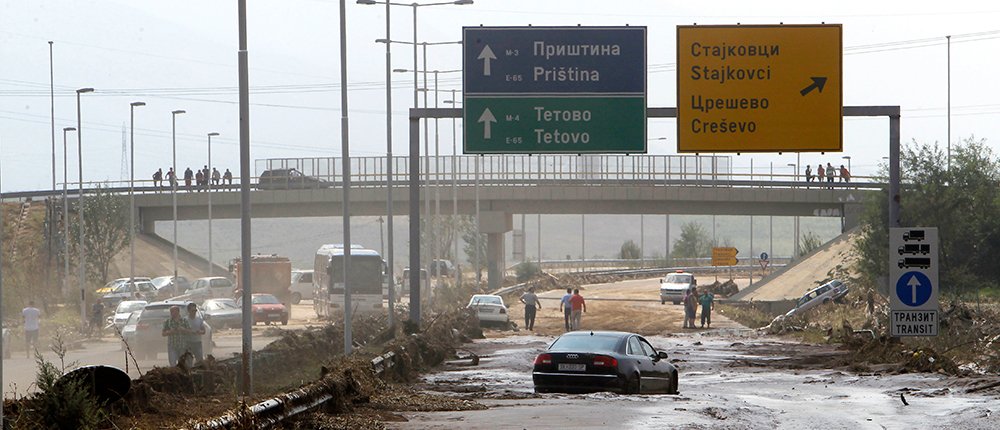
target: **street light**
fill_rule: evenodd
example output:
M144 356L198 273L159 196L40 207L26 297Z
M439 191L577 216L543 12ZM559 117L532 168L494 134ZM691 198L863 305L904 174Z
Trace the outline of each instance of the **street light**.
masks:
M146 102L132 102L130 105L130 182L129 190L130 204L130 222L129 226L130 242L130 283L134 283L135 275L134 267L135 259L134 245L135 239L135 220L134 179L134 169L135 165L134 158L134 107L146 106Z
M178 256L177 233L177 177L178 171L176 163L176 116L187 112L184 110L175 110L171 112L172 116L172 167L173 175L171 179L172 185L172 204L173 226L173 273L172 284L176 287L178 274L177 264Z
M457 221L457 131L456 118L452 117L452 128L453 148L451 168L452 178L452 190L453 210L452 227L455 232L453 235L454 245L454 255L456 268L455 273L455 284L457 288L460 284L459 270L457 270L459 255L459 250L458 237L456 225ZM457 107L457 103L455 98L456 90L452 88L451 93L451 100L444 101L445 104L449 104L453 107Z
M798 165L795 163L789 163L786 165L793 168L793 176L796 181L798 180Z
M94 92L94 88L86 88L76 89L77 112L78 162L79 174L78 178L79 194L78 212L79 228L79 242L78 246L79 262L80 303L81 319L84 324L87 322L86 314L85 291L85 266L86 262L85 257L84 230L84 202L82 168L82 141L81 98L81 94Z
M69 290L68 280L69 278L69 238L68 211L68 199L67 194L68 172L67 139L67 132L72 131L76 131L76 127L65 127L63 130L64 139L63 140L64 169L63 176L63 225L64 230L63 243L64 252L63 255L64 262L63 283L63 291L68 294Z
M851 172L852 170L851 165L851 161L852 157L850 156L843 156L842 159L846 159L848 164L848 171Z
M213 250L212 235L212 180L211 176L214 171L211 160L211 141L213 136L219 136L219 133L215 132L211 132L207 134L208 142L208 155L209 177L205 178L208 190L208 272L209 276L213 276L213 270L214 266L212 250Z

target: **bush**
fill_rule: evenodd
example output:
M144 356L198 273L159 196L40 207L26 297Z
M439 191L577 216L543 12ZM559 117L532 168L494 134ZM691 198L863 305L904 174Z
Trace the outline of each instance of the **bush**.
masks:
M539 265L535 263L531 262L526 262L518 264L515 268L516 277L518 282L525 282L529 280L537 275L541 273L541 269Z

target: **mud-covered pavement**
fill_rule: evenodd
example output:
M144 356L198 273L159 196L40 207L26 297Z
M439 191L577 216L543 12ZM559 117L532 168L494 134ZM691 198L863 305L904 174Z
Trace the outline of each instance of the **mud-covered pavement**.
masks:
M810 428L890 429L937 428L964 429L996 428L995 414L1000 407L996 391L965 392L970 388L997 381L989 378L971 380L934 374L897 374L893 365L876 366L868 373L856 373L844 366L845 353L832 345L806 345L737 328L728 320L720 330L684 331L668 323L636 325L657 331L644 333L654 346L667 351L680 372L680 394L630 396L605 393L583 395L533 394L531 375L532 359L557 335L550 324L562 323L550 307L545 328L534 333L487 331L487 339L477 340L458 353L460 357L475 355L481 357L477 366L466 358L450 361L442 369L428 374L413 388L478 401L489 409L457 412L403 412L406 422L386 423L390 428L405 429L445 428L482 429L511 428L667 428L797 429ZM681 308L656 304L631 306L629 318L639 323L672 318ZM605 320L596 311L585 326L602 330ZM606 321L619 330L622 315L607 315ZM624 296L638 295L642 288L625 288ZM602 287L589 287L591 295L598 295Z

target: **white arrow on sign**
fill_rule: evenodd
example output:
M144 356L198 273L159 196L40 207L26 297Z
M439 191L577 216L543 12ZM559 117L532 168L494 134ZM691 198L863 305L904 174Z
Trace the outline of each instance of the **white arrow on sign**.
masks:
M490 45L485 45L484 49L482 50L477 59L485 61L484 62L483 76L491 76L491 60L497 59L494 53L489 46Z
M907 285L911 287L911 291L912 297L910 303L917 303L917 288L921 286L920 282L916 275L911 275L911 279L908 281Z
M492 113L489 108L486 108L483 113L480 117L477 122L484 123L484 139L491 139L491 124L497 122L496 118Z

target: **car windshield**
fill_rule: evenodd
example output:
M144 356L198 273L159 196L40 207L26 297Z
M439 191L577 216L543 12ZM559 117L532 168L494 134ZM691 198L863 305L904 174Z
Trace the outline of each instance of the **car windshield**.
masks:
M146 305L146 302L140 301L125 301L120 304L116 310L116 313L129 313L134 311L143 309Z
M202 306L207 310L216 310L239 309L234 302L226 301L216 301L206 301Z
M692 275L688 274L671 274L667 275L664 281L666 283L690 284L691 282Z
M497 296L474 296L470 304L472 305L485 304L502 305L502 299Z
M252 304L280 304L277 298L272 295L255 295L252 299Z
M140 311L135 311L131 313L126 321L125 325L130 325L135 324L137 320L138 320L142 313L141 309Z
M571 336L563 336L559 338L549 347L549 351L558 352L613 352L620 341L620 336L604 335L573 335Z

